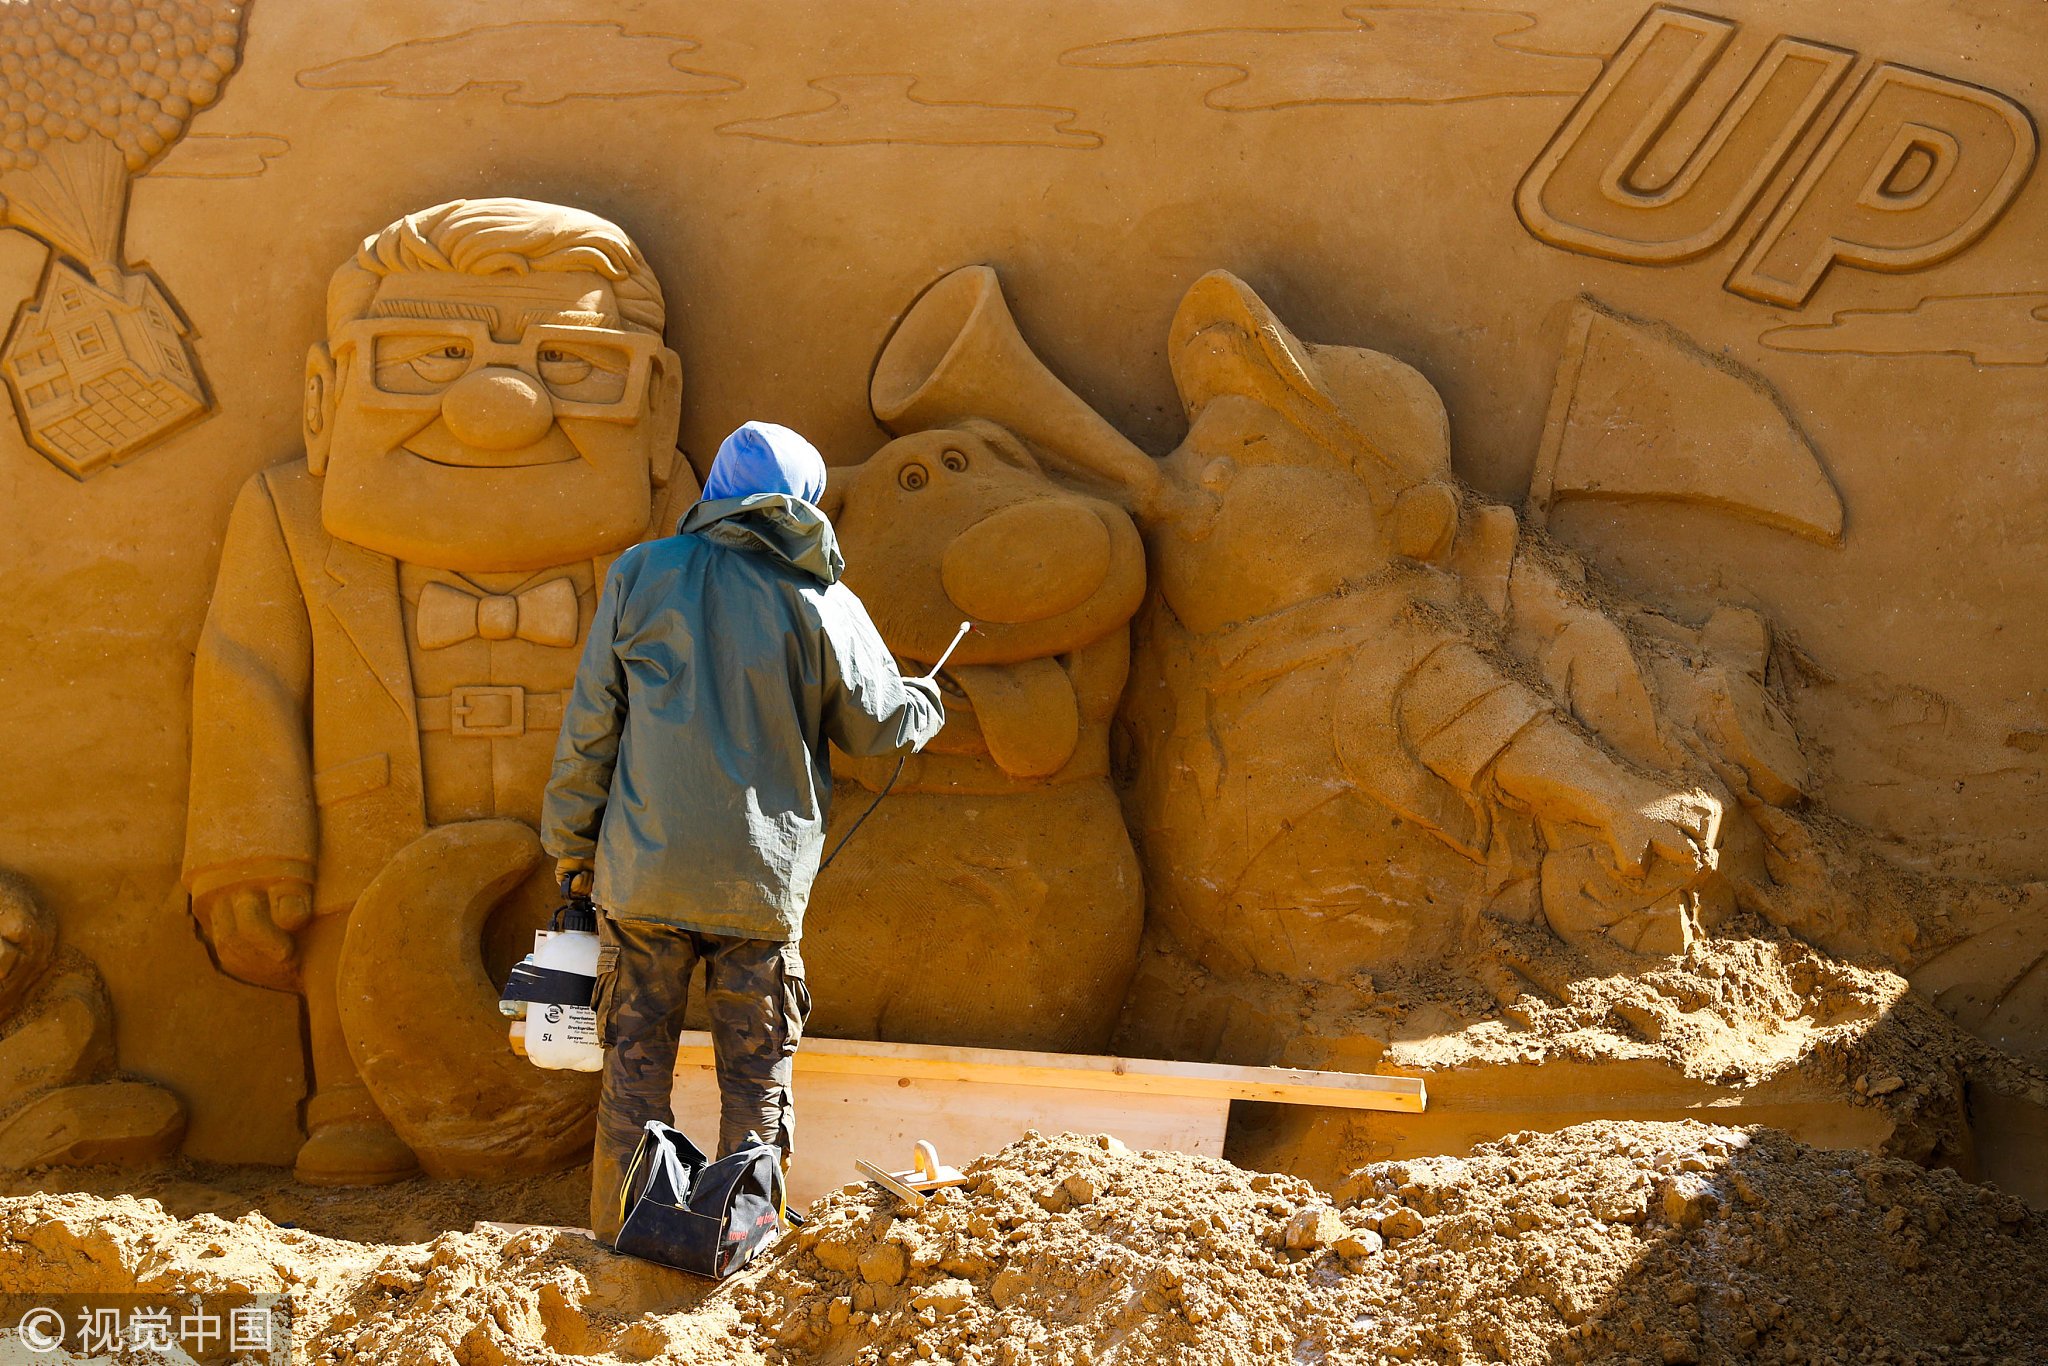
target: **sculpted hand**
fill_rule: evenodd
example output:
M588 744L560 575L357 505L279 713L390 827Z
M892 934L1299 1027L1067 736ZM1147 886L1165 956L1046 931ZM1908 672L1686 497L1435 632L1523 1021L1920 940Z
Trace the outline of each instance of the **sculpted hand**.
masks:
M240 980L275 990L294 991L298 988L297 952L293 934L312 918L310 885L297 879L235 884L214 890L194 900L193 913L213 950L220 970Z
M1643 876L1652 857L1672 862L1693 872L1717 863L1722 804L1710 793L1701 789L1678 790L1617 761L1609 753L1552 719L1529 726L1502 752L1495 766L1495 782L1540 817L1590 826L1604 838L1619 873L1634 880Z
M1703 790L1662 793L1646 801L1614 806L1602 826L1618 870L1627 877L1641 877L1653 857L1697 871L1716 866L1722 809L1721 802Z

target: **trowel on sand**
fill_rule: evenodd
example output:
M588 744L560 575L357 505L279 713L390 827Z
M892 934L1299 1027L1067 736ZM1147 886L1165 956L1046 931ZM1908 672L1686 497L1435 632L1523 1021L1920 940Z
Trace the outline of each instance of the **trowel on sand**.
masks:
M870 1182L887 1190L913 1208L922 1208L927 1193L942 1188L963 1185L967 1178L956 1168L939 1164L935 1145L925 1139L915 1143L912 1169L905 1171L887 1171L862 1159L855 1159L856 1170Z

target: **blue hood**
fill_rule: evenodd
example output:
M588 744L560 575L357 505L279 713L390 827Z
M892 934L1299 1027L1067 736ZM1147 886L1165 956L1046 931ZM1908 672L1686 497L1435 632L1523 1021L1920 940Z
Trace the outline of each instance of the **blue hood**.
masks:
M760 494L786 494L814 505L822 498L826 484L826 464L811 443L791 429L776 424L749 421L730 434L721 445L703 487L702 497L707 503Z

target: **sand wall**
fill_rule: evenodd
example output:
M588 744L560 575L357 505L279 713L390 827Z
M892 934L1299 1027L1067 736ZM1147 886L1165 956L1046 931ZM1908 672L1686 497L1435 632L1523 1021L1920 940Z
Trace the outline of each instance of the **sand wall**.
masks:
M1064 979L1055 936L1007 1013L899 1020L900 1035L1105 1047L1116 1012L1036 1035L1047 1010L1124 991L1142 921L1187 969L1237 978L1237 995L1458 951L1483 911L1654 954L1747 905L1799 933L1916 968L1961 943L1935 988L2006 1048L2040 1050L2044 791L2048 719L2039 690L2048 580L2041 412L2048 355L2048 195L2032 165L2048 38L2031 3L1717 3L1709 13L1545 0L1511 9L1165 0L1030 7L821 3L440 5L260 3L163 10L132 50L169 53L161 93L81 29L70 48L10 15L14 59L66 77L8 133L0 301L20 311L3 357L19 421L0 421L0 848L101 978L117 1068L183 1101L186 1151L206 1159L290 1161L307 1084L298 1002L217 971L188 914L184 883L194 662L238 488L307 453L305 349L325 337L328 277L387 222L447 200L506 195L580 207L621 224L662 283L680 379L680 448L697 468L744 418L795 425L840 464L976 417L1003 425L968 454L1011 482L967 488L920 541L879 477L844 493L854 577L906 659L970 597L993 630L957 694L977 723L864 838L869 874L819 894L852 906L839 962L915 907L955 912L985 938L1064 906L1087 959ZM985 263L1032 354L1134 447L1054 421L1054 399L876 419L870 382L885 342L934 280ZM1638 870L1627 894L1605 889L1621 843L1597 816L1696 790L1756 827L1719 881ZM1458 718L1511 683L1585 750L1533 756L1522 787ZM1213 1056L1217 1019L1189 1021L1141 976L1125 1027L1146 1046ZM972 548L987 583L964 587L946 552L1031 482L1073 505ZM1225 508L1220 533L1185 534L1153 482ZM89 325L126 357L121 393L97 352L36 353ZM1940 924L1885 930L1881 912L1932 886ZM873 892L875 869L940 849L931 878ZM1076 588L1065 556L1101 529L1102 571ZM888 1035L861 999L848 966L843 1030ZM1285 651L1330 629L1366 644L1297 659ZM1150 549L1128 592L1112 574L1139 531ZM1584 793L1600 762L1651 782ZM1636 849L1706 820L1667 809ZM76 5L112 31L147 7ZM1496 674L1443 674L1454 646ZM997 389L1025 382L1015 356L990 372ZM1545 773L1584 799L1544 804Z

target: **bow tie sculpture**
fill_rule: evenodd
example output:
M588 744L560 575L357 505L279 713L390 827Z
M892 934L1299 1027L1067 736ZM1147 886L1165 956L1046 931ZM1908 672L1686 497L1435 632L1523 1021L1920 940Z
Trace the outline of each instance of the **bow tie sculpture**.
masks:
M476 638L494 641L518 638L542 645L567 647L576 644L579 621L577 589L570 578L557 578L514 594L474 594L444 582L429 582L422 590L417 606L416 631L421 649L435 650Z

